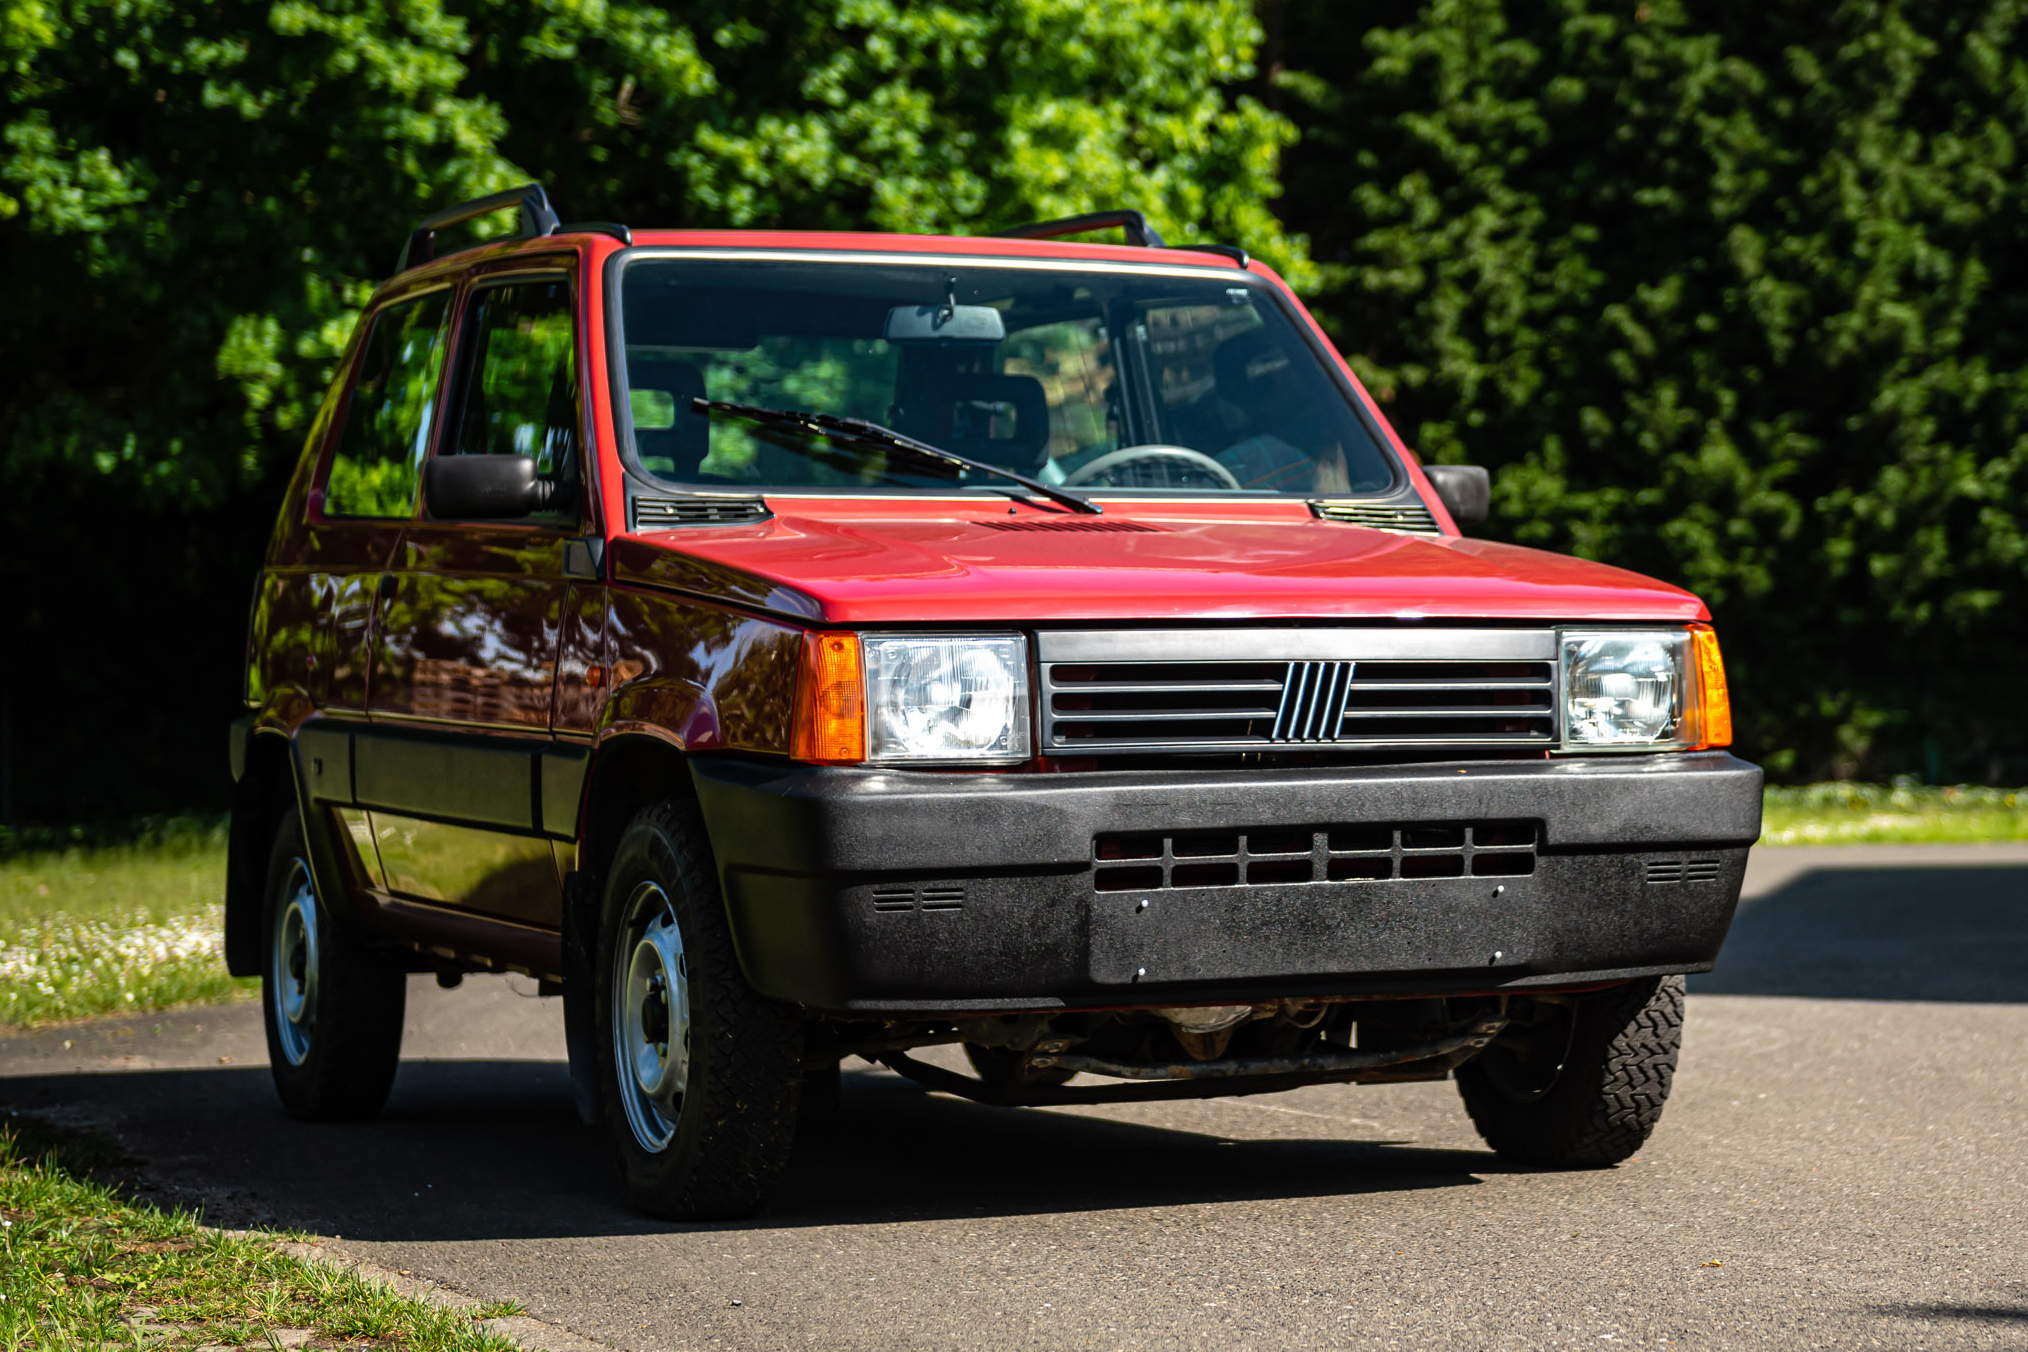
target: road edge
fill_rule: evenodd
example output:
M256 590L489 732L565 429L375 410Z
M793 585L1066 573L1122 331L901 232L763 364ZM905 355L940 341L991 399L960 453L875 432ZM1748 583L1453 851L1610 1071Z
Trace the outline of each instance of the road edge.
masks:
M307 1242L281 1239L268 1232L256 1230L224 1230L226 1235L268 1243L277 1251L304 1262L352 1273L388 1286L404 1297L450 1310L462 1310L491 1302L436 1282L392 1270L370 1260L330 1246L331 1242L320 1238ZM564 1327L525 1314L480 1321L476 1327L503 1336L528 1352L614 1352L614 1345L587 1338Z

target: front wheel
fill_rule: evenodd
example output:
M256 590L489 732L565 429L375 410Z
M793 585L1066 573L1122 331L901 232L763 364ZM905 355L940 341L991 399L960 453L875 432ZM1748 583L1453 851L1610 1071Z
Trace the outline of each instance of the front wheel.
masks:
M1458 1069L1455 1076L1466 1108L1483 1140L1507 1160L1538 1168L1599 1168L1621 1163L1640 1149L1658 1121L1671 1086L1680 1048L1685 988L1682 976L1638 980L1604 991L1556 1000L1534 1000L1524 1007L1531 1018L1514 1022L1487 1050Z
M271 1070L284 1108L294 1117L316 1121L356 1120L374 1116L385 1103L398 1066L405 1010L406 977L401 967L335 923L327 901L317 894L299 818L293 807L285 814L271 852L267 877L262 977L264 1018Z
M632 1203L647 1213L675 1220L729 1219L753 1214L786 1167L796 1128L803 1034L799 1012L753 991L738 968L701 818L692 804L670 801L642 811L620 841L607 874L599 933L597 1038L603 1113Z

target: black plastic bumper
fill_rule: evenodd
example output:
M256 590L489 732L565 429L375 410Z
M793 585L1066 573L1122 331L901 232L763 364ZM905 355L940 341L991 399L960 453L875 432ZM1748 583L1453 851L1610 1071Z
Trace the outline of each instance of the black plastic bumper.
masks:
M1760 818L1762 771L1723 752L1551 761L1447 763L1407 767L1048 774L964 774L821 768L708 757L691 763L715 850L738 950L748 977L764 993L830 1011L911 1014L1523 989L1709 969L1728 929ZM1236 885L1173 886L1189 872L1164 869L1156 886L1126 887L1095 868L1095 838L1122 832L1170 838L1180 833L1247 833L1250 840L1315 833L1314 882L1239 861ZM1474 877L1476 867L1522 868L1522 863L1463 860L1464 877L1408 877L1397 835L1393 876L1328 881L1331 842L1373 839L1371 829L1521 822L1535 842L1521 871Z

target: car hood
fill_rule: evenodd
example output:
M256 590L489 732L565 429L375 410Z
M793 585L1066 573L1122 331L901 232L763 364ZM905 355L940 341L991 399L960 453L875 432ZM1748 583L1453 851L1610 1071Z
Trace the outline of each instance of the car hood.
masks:
M1692 621L1708 617L1698 598L1676 587L1607 565L1484 540L1409 535L1310 517L1300 504L1285 504L1279 514L1221 519L1198 515L1156 515L1109 503L1104 517L1049 516L1024 508L1020 515L804 515L784 503L770 520L750 525L689 527L617 537L612 546L613 579L820 623L1168 621L1431 619Z

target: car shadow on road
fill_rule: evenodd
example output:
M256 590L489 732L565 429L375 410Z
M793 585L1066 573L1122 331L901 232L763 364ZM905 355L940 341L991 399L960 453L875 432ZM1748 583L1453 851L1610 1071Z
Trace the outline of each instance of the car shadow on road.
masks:
M1877 1304L1873 1310L1882 1316L1925 1321L1951 1319L1992 1326L1995 1330L2006 1330L2028 1323L2028 1306L1991 1304L1979 1305L1952 1303Z
M2028 868L1982 865L1958 867L1869 865L1811 870L1761 899L1743 902L1714 972L1689 978L1692 993L1807 997L1831 999L2028 1003Z
M364 1241L586 1237L692 1229L642 1218L627 1206L602 1132L577 1122L563 1066L529 1061L406 1062L384 1114L369 1123L334 1125L299 1123L281 1113L265 1069L163 1070L0 1079L0 1104L109 1128L168 1193L202 1201L210 1224L301 1229ZM1060 1112L987 1107L928 1093L884 1072L846 1074L840 1112L799 1142L794 1166L765 1214L740 1229L893 1223L1471 1186L1501 1166L1490 1153L1418 1147L1411 1142L1357 1137L1374 1129L1348 1119L1345 1139L1239 1140Z

